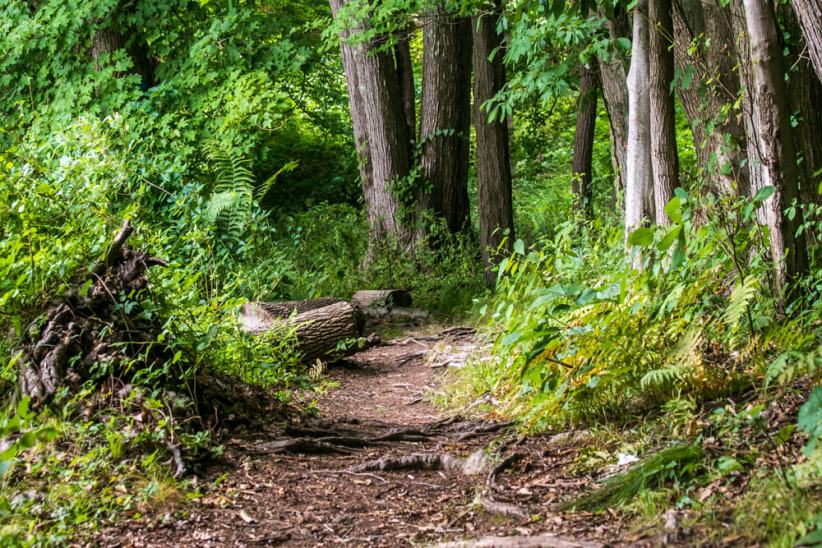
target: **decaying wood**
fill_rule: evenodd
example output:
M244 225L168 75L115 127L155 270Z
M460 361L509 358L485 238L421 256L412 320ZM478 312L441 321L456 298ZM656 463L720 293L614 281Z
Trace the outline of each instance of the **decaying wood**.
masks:
M316 300L308 305L308 309L292 317L293 311L299 310L299 306L292 303L284 304L275 310L281 311L292 310L283 317L272 315L268 310L269 303L249 303L243 306L240 312L239 319L244 328L250 332L255 333L287 328L293 324L296 328L297 345L304 361L310 363L318 359L329 359L337 348L339 342L360 337L363 333L363 324L359 312L350 304L344 301L339 301L326 306L316 307L320 301Z
M387 290L361 290L356 292L351 299L352 304L364 309L371 307L383 307L387 308L404 307L409 307L413 304L411 296L407 291L395 289L389 289Z
M297 314L324 307L341 302L341 299L330 297L293 301L271 302L260 302L256 304L263 308L269 315L275 318L285 318L289 317L296 311Z
M125 221L109 246L104 256L89 272L87 278L78 280L77 287L90 283L85 291L73 290L51 304L41 316L33 321L23 334L19 364L19 383L22 394L29 397L36 406L48 401L59 390L66 387L74 391L88 378L90 367L99 362L111 363L112 377L121 379L136 368L129 365L135 360L150 362L163 359L160 348L153 344L161 326L142 317L142 308L138 305L126 313L119 305L118 295L127 294L133 300L148 287L147 270L153 266L167 266L166 261L131 249L126 242L135 230L130 221Z

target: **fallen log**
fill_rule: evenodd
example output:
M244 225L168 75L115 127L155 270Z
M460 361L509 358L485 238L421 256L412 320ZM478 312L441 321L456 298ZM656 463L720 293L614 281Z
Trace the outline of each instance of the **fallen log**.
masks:
M363 309L374 307L383 307L387 308L404 307L409 307L413 304L411 296L407 291L395 289L388 289L386 290L362 290L355 292L351 299L351 303Z
M343 301L339 299L331 297L302 300L274 302L262 302L256 303L261 307L270 315L275 318L285 318L289 317L295 312L298 314L312 310L332 305Z
M316 308L311 308L294 316L280 317L270 314L263 303L248 303L242 307L239 318L241 323L248 332L257 333L286 328L292 325L296 326L296 336L298 349L304 362L311 363L318 359L329 359L333 358L339 342L361 337L363 333L363 322L356 308L343 300L329 305ZM292 308L292 312L298 308Z

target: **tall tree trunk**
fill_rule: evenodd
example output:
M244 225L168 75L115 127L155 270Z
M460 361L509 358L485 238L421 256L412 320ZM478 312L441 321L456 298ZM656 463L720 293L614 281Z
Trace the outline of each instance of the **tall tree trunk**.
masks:
M739 76L734 68L736 61L735 46L728 8L705 3L698 0L675 0L673 7L674 49L675 60L681 71L692 70L692 77L689 86L678 86L677 91L692 130L700 172L715 193L733 195L748 195L750 185L748 168L745 161L746 134L744 124L732 113L727 113L726 104L736 101L740 90Z
M808 267L804 235L797 235L797 229L803 221L800 209L792 219L784 212L798 196L797 182L799 177L787 99L788 98L775 15L767 0L743 0L743 4L751 61L751 88L752 122L757 131L751 134L757 137L756 146L763 184L774 186L775 192L763 204L763 213L770 230L771 250L776 268L776 290L784 293L786 286L797 279Z
M394 49L395 60L403 110L407 128L409 151L409 155L413 157L415 145L416 125L416 97L413 70L413 63L411 59L409 37L413 32L413 28L407 28L402 35L398 37Z
M626 243L631 231L641 225L644 220L654 221L653 175L651 157L649 70L649 45L648 0L638 0L633 17L633 32L631 62L627 83L629 98L629 116L626 167L625 212L625 233Z
M592 161L597 105L597 99L599 84L599 72L596 60L592 59L588 67L581 67L579 94L577 102L577 119L573 152L572 169L574 204L575 209L589 219L593 218Z
M471 67L472 51L470 19L457 17L440 6L425 15L423 37L424 42L422 96L420 120L421 161L422 177L426 184L422 207L431 210L438 217L444 219L450 232L457 233L467 228L470 218L468 188L470 127L471 121Z
M673 29L671 0L649 0L649 20L651 27L649 35L650 67L650 120L652 168L654 181L655 215L657 223L661 225L669 224L665 209L666 204L673 198L674 189L679 186L679 164L676 139L675 106L674 96L671 88L674 78Z
M822 134L822 95L822 82L817 76L812 65L804 55L807 45L803 39L800 24L793 10L788 5L780 5L778 15L780 21L784 26L784 34L791 37L786 46L788 59L796 61L790 63L791 69L789 73L788 85L790 110L794 120L794 139L795 147L800 156L800 194L802 203L819 203L818 185L820 177L815 175L822 167L822 140L817 137Z
M625 188L626 164L626 153L628 138L628 92L626 84L625 56L614 48L614 52L607 61L603 60L599 62L603 101L608 115L612 163L615 176L615 186L613 194L614 209L616 209L617 194ZM626 13L619 8L615 8L614 16L606 21L606 26L611 40L630 37L630 31ZM600 16L604 16L604 11L600 11Z
M493 284L496 276L489 268L500 260L496 250L501 247L503 253L510 251L514 234L512 196L512 183L509 152L509 136L506 121L489 121L488 114L481 109L482 104L496 94L505 83L505 72L501 53L494 51L501 45L496 29L501 6L501 0L495 0L495 10L493 14L478 16L472 22L474 42L474 70L475 74L474 95L474 119L476 135L478 205L480 232L480 242L487 283ZM504 231L508 231L507 240L501 245L505 236Z
M96 71L102 70L104 60L120 49L125 49L132 62L134 72L141 76L141 87L145 90L155 85L155 72L157 63L149 54L148 47L140 32L136 29L128 29L129 40L127 40L120 28L122 15L127 15L123 11L133 5L120 2L115 6L105 22L98 29L93 36L90 51Z
M357 151L360 157L360 171L367 214L370 226L369 237L369 260L380 246L396 241L403 249L411 246L411 233L404 218L406 211L396 191L392 186L406 178L410 172L411 158L409 148L408 124L400 91L400 82L392 52L380 51L377 43L351 45L348 41L349 33L344 31L341 42L345 75L347 80L352 120ZM338 17L339 10L345 5L345 0L329 0L334 18Z
M817 76L822 82L822 0L790 0L802 29L803 37L808 49L809 56Z

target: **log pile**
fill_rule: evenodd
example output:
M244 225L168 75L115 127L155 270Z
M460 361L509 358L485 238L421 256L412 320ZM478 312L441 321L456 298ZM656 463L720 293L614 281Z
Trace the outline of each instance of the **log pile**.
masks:
M403 290L389 289L385 290L367 290L357 291L349 302L331 298L324 298L299 301L267 302L256 302L243 305L238 318L245 329L252 333L261 333L296 325L297 345L304 362L311 363L318 359L331 361L346 354L340 351L338 342L360 339L367 333L371 333L366 342L373 343L379 339L373 333L379 326L387 323L418 324L428 320L427 312L411 308L412 302L411 294Z
M49 305L43 314L30 323L23 334L18 373L19 384L22 394L29 397L35 405L40 405L50 400L60 389L67 388L74 393L91 375L91 367L108 364L110 375L122 379L135 359L147 362L164 359L161 348L153 344L161 327L142 316L139 303L126 312L120 304L120 295L129 295L129 300L139 302L140 296L148 286L147 271L154 266L167 266L165 261L130 248L126 242L135 229L127 220L110 245L103 259L92 268L84 285L85 290L74 290Z

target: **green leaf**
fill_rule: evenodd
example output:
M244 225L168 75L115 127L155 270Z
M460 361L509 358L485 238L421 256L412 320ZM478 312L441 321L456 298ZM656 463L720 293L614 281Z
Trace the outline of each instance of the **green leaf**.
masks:
M764 187L763 187L754 195L753 200L754 202L761 203L768 199L775 191L775 187L769 185Z
M682 226L680 225L674 227L668 231L661 241L657 245L657 249L663 252L668 250L677 238L682 230Z
M514 242L513 248L514 252L521 255L525 255L525 245L523 241L524 240L518 239Z
M682 223L682 201L677 195L666 204L664 208L665 212L669 218L673 223Z
M801 407L798 414L797 426L805 432L809 437L809 441L804 451L807 456L812 453L822 434L822 387L816 387L808 399Z
M647 247L653 243L654 237L654 233L652 229L644 227L641 227L634 230L630 235L628 239L628 244L632 246Z

